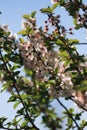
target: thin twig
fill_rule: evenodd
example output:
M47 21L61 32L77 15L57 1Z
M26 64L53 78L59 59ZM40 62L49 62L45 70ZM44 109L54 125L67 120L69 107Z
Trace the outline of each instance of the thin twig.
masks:
M6 128L6 127L2 127L4 130L15 130L15 129L12 129L12 128ZM16 129L16 130L20 130L20 129ZM22 130L22 129L21 129Z
M79 44L75 44L78 45L87 45L87 43L77 43Z
M70 99L71 100L76 104L79 105L77 106L87 112L87 110L84 106L83 108L83 105L80 104L74 100L73 99L71 96Z
M81 130L80 126L78 124L75 119L74 119L72 115L65 106L59 99L58 97L57 99L56 99L61 106L65 109L68 115L73 121L78 129Z

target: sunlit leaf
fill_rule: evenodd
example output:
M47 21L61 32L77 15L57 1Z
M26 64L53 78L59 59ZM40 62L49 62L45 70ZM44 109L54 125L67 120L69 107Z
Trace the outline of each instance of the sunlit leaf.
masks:
M16 101L13 107L14 107L15 110L17 108L20 103L18 100L17 103Z
M36 14L36 11L34 11L31 13L31 17L34 18Z
M70 113L73 113L74 111L73 107L72 109L71 107L69 110Z
M52 12L56 9L59 4L59 2L55 4L54 4L51 9L52 11Z
M52 11L50 7L46 8L40 9L41 13L52 13Z
M77 39L69 39L70 45L77 44L79 43L79 40Z
M48 84L53 84L54 85L55 84L55 80L50 80L49 79Z
M22 30L17 33L21 35L26 35L26 30Z
M75 18L74 17L73 22L76 26L77 22L77 19Z
M17 98L16 96L11 96L8 101L9 102L15 102Z
M1 93L2 92L8 88L9 86L9 84L8 83L4 83L1 89Z
M24 122L21 124L21 127L25 127L27 125L28 121L24 120L26 121L22 121Z
M27 76L32 76L33 75L33 71L28 69L25 69L25 72Z
M22 38L19 38L20 42L23 43L26 41Z
M30 17L30 15L26 14L25 13L22 17L25 19L29 19Z
M69 117L68 118L68 127L71 128L73 124L73 120Z
M86 125L87 127L87 121L83 120L82 119L81 126L83 129Z
M56 43L58 45L63 45L64 44L62 40L58 39Z

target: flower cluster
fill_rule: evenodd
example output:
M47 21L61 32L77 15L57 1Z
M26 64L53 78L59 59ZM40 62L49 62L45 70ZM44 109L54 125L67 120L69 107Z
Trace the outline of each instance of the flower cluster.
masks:
M30 69L34 71L35 72L35 76L37 80L41 81L45 81L49 80L49 79L54 73L55 69L58 69L59 70L57 76L56 74L56 78L60 79L61 83L60 84L61 91L58 92L59 95L63 96L67 96L67 94L70 95L72 87L73 87L73 82L72 84L71 77L70 78L69 73L65 72L66 67L64 66L64 62L61 62L59 61L60 59L58 55L58 54L59 53L54 50L50 50L49 51L48 46L46 46L43 38L39 29L35 28L35 26L33 30L35 32L31 35L29 35L29 40L28 38L27 42L23 43L19 43L18 46L18 47L21 52L23 59L25 68L28 69ZM34 20L34 24L35 25L36 25L34 18L33 20L32 19L30 24L30 21L31 20L24 21L24 27L26 30L26 25L25 23L27 23L27 25L33 27L33 22ZM52 90L52 94L53 92L53 87L51 87L52 89L49 89L51 94L51 90ZM59 86L58 87L59 89ZM55 87L54 88L55 90Z
M32 19L30 24L30 20L24 21L24 24L22 23L25 30L27 28L25 23L27 23L27 25L33 27L33 35L29 34L29 36L28 40L24 43L20 43L19 42L18 47L21 52L22 58L23 56L24 65L26 69L30 69L35 72L35 77L38 81L43 82L48 81L51 76L52 78L56 69L58 70L58 74L56 76L57 79L60 79L61 83L56 88L60 89L60 91L56 92L55 86L50 86L49 90L48 90L51 96L55 97L56 94L56 96L58 95L63 96L67 96L67 92L68 93L69 93L68 95L70 95L73 84L69 75L69 74L64 72L66 68L64 67L64 63L61 61L57 51L53 50L49 50L47 45L45 44L43 36L41 34L40 30L35 26L33 26L33 22L34 20L34 25L36 25L34 18L33 21ZM53 90L54 88L54 92Z
M34 29L36 25L36 19L31 17L30 18L25 20L23 18L22 23L22 28L25 29L29 26Z
M71 96L71 92L73 87L73 84L71 78L69 74L69 72L65 72L66 68L64 65L64 62L61 62L59 66L58 78L62 79L61 80L60 86L61 90L60 92L59 90L59 94L62 96L68 97Z
M36 23L34 19L30 18L30 20L28 20L24 21L24 24L22 23L25 30L29 27L32 28L33 32L31 35L31 32L28 36L28 40L23 43L20 42L18 45L18 47L21 53L24 63L25 70L26 69L28 69L33 71L34 73L35 79L42 83L44 82L48 82L49 80L50 79L54 77L54 74L56 80L55 81L55 85L50 84L49 88L48 86L48 91L49 95L55 98L62 97L73 97L74 101L79 103L82 104L86 105L86 95L85 97L81 96L84 94L78 96L77 92L74 89L74 85L72 81L71 74L70 72L66 71L66 69L70 66L66 66L64 61L62 61L60 55L59 57L59 52L54 49L49 49L45 42L43 35L45 36L45 32L41 30L36 27ZM86 62L84 62L79 65L80 70L84 70L82 69L87 66ZM55 73L55 72L57 69L56 76ZM48 23L46 22L45 22L46 24ZM31 23L30 21L31 19Z
M85 27L86 29L87 27L87 18L86 20L87 15L85 14L77 14L76 18L77 16L77 24Z
M71 27L67 29L67 28L64 27L66 26L61 25L60 15L58 14L59 15L50 14L49 13L48 18L45 22L44 31L44 33L48 34L46 35L51 34L49 36L53 41L54 38L54 34L56 37L60 35L60 36L64 36L69 33L71 36L73 34L72 30L73 32L73 28L71 28Z
M13 33L10 29L8 25L0 25L0 30L1 30L5 33L8 38L16 40L17 38L17 34L15 33L14 35ZM4 40L3 36L1 39L0 37L0 42L2 38Z
M35 25L33 31L35 32L31 35L29 35L29 38L26 43L23 44L23 43L18 44L18 47L21 52L24 62L24 65L26 69L30 69L34 71L35 73L36 79L40 80L38 81L43 81L48 80L46 79L50 76L51 72L52 74L53 72L58 65L58 54L54 51L50 51L46 45L45 45L42 35L41 37L41 33L39 29L37 29L37 26L35 29ZM28 22L27 24L32 27L33 26L33 22L32 24L33 20L31 23L27 21ZM24 23L24 27L26 27L25 25L25 21Z

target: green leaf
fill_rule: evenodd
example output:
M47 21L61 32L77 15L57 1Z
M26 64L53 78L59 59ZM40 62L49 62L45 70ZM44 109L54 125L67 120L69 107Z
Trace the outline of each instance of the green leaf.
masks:
M87 127L87 121L83 120L82 119L81 126L83 129L86 125Z
M31 17L34 18L36 14L36 11L34 11L31 13Z
M72 119L68 117L68 124L69 128L71 128L73 124L73 120Z
M0 123L4 123L7 119L8 118L2 117L0 117Z
M63 57L68 57L68 53L65 51L63 51L58 54Z
M76 24L75 29L77 29L77 30L81 28L81 25L80 24Z
M14 104L13 108L14 106L14 109L18 108L16 107L21 103L18 101Z
M87 80L85 80L80 83L80 87L77 87L76 90L83 91L87 90Z
M22 115L24 112L24 108L19 108L21 109L17 110L17 114ZM17 117L17 116L16 115L16 117Z
M78 112L75 116L75 119L78 120L80 120L82 113L81 111L79 114Z
M58 39L56 43L58 45L64 45L63 41L59 39Z
M10 86L8 85L10 84L7 83L3 84L3 85L1 89L1 93L2 92L8 88Z
M28 69L25 69L25 72L27 76L33 76L33 71Z
M50 84L46 84L46 88L49 88L51 85Z
M27 36L29 34L33 35L32 34L34 33L33 29L29 26L27 26L26 31Z
M52 12L56 9L59 4L59 2L55 4L54 4L51 9L52 11Z
M48 84L53 84L54 85L56 83L55 80L50 80L49 79Z
M11 68L14 70L21 68L22 67L18 64L15 64L14 62L14 66Z
M12 55L10 59L11 61L15 63L21 65L19 64L23 61L20 60L22 60L20 55L18 54L14 54L16 55Z
M22 38L19 38L20 42L23 43L26 41Z
M77 39L69 39L69 41L71 45L76 44L80 43L79 42L79 40Z
M10 127L12 124L13 123L9 122L5 124L9 127L6 128L10 128Z
M0 71L0 81L2 81L2 71Z
M22 96L21 97L24 101L24 99L28 99L29 97L30 96L24 93L20 95Z
M74 111L73 107L72 109L71 107L69 110L70 113L73 113Z
M4 70L3 69L4 64L2 64L4 63L0 64L0 70Z
M26 127L26 126L28 122L29 121L23 121L23 124L22 122L21 127Z
M8 101L8 102L12 102L16 101L17 97L15 96L11 96Z
M26 14L25 13L22 17L25 19L29 19L30 17L30 15Z
M41 13L52 13L52 11L50 7L46 8L40 9Z
M74 17L73 22L76 26L77 22L77 19L75 18Z
M22 30L17 33L21 35L26 35L26 30Z

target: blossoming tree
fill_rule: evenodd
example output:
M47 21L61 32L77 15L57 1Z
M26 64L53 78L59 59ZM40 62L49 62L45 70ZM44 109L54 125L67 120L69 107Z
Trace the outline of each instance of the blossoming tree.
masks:
M32 12L31 14L27 14L23 15L22 30L17 33L21 35L18 41L13 33L12 34L8 27L4 25L5 26L0 25L0 80L2 83L1 93L6 90L10 93L10 97L8 102L15 102L13 107L17 110L14 119L10 122L8 122L6 117L0 117L0 128L10 130L39 130L38 125L35 124L35 120L40 116L42 117L42 121L48 129L53 130L62 129L62 123L65 117L67 121L65 129L68 130L72 129L83 130L87 125L87 121L81 120L82 112L76 113L72 107L69 109L64 105L60 99L60 97L65 98L65 101L71 100L76 103L78 107L82 109L84 112L87 111L87 60L84 55L80 55L76 48L76 44L80 45L79 40L75 39L70 39L67 34L73 35L73 30L77 30L81 28L87 29L87 5L81 0L52 0L52 6L50 7L44 8L40 10L43 14L47 15L48 19L43 22L45 23L44 27L38 27L36 21L36 11ZM69 14L74 22L74 28L70 27L68 29L61 24L61 18L59 14L54 14L55 9L64 7ZM59 117L51 105L51 103L55 98L59 105L63 107L64 111L63 112L63 117ZM25 71L22 74L21 71Z

